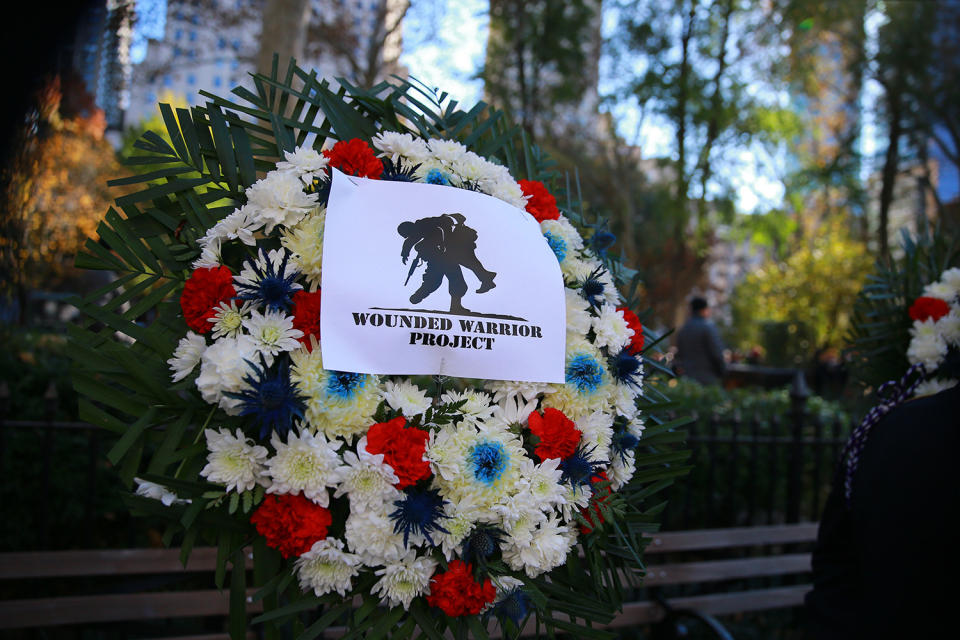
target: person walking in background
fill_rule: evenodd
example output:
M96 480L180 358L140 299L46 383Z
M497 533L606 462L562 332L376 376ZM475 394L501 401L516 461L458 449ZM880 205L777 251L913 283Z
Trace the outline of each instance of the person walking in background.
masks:
M710 309L706 300L701 297L694 297L690 303L691 316L678 333L675 370L679 375L691 378L703 384L713 384L719 382L725 371L725 364L723 356L723 345L716 327L709 319Z

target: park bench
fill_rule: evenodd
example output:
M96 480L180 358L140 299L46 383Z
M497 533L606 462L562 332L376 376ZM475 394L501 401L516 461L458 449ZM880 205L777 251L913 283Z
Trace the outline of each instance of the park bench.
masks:
M809 587L808 583L730 590L731 582L788 576L788 580L810 573L810 552L795 547L809 547L816 538L816 523L654 533L645 554L649 562L642 600L627 603L609 627L622 628L654 624L658 637L668 637L688 618L698 619L722 638L730 637L713 616L742 612L800 606ZM96 550L0 553L0 593L15 593L15 598L0 600L0 629L23 629L82 625L95 627L121 621L148 621L225 616L229 609L229 594L212 588L170 590L172 582L119 582L119 591L25 598L11 585L94 577L167 576L175 580L189 574L211 574L210 585L216 562L215 548L194 549L186 568L181 565L177 549ZM696 585L699 590L713 592L666 598L663 590L681 585ZM224 632L190 636L189 640L216 640L228 638ZM343 630L330 629L326 637L337 637ZM248 603L249 612L259 611L259 603ZM675 560L678 554L695 559ZM523 635L534 633L531 625ZM157 583L167 590L156 591ZM733 554L738 557L714 557Z

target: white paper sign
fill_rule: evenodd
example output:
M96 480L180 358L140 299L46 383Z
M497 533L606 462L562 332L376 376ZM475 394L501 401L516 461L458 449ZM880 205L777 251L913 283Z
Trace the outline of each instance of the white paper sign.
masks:
M438 374L459 377L544 382L564 382L565 304L562 276L557 259L544 239L538 223L529 214L488 195L446 186L354 178L334 170L325 223L322 271L321 346L325 369L396 375Z

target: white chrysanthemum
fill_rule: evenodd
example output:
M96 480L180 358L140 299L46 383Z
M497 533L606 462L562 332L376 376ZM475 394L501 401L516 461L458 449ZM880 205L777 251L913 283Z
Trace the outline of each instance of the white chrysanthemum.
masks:
M957 385L959 381L955 379L930 379L919 383L915 389L914 396L919 397L934 395L948 389L950 389Z
M258 484L268 485L269 481L264 474L264 463L269 451L264 447L256 444L239 429L233 435L225 427L216 431L206 428L204 432L208 448L207 465L200 471L200 475L213 483L225 485L227 491L243 492L251 490Z
M241 335L235 338L222 338L213 342L203 353L201 357L200 373L195 383L206 403L217 404L230 415L238 415L241 401L227 396L226 392L238 392L247 387L244 377L252 373L253 369L249 362L257 362L257 351L255 343L249 336Z
M938 329L936 321L931 318L921 322L916 320L910 331L912 338L907 353L908 360L912 364L922 363L929 374L937 369L947 353L949 347Z
M258 350L266 356L275 356L282 352L297 350L300 346L298 339L303 336L302 331L293 328L293 318L280 311L267 310L264 314L253 309L248 317L242 321L243 327L247 330L254 341Z
M637 385L615 383L613 386L610 399L612 406L619 415L623 415L629 419L633 418L638 414L639 410L636 404L636 399L640 394L642 390L640 383L642 376L639 376Z
M285 161L278 162L276 166L277 170L292 173L298 177L306 185L311 185L314 179L322 177L328 164L328 159L320 153L311 147L305 145L299 147L293 152L284 151Z
M281 171L273 171L246 189L247 200L257 222L263 224L266 233L271 233L276 225L289 227L295 225L306 215L317 206L319 196L315 193L305 193L303 183L295 173Z
M441 399L441 403L448 404L466 401L464 405L458 411L465 422L474 424L482 421L490 417L493 413L493 409L490 405L490 396L486 393L470 389L461 392L457 391L448 391L442 394Z
M571 546L571 538L567 535L570 531L568 527L559 523L555 518L551 517L541 522L533 534L531 543L527 545L519 545L509 544L504 546L503 553L503 559L513 570L523 570L529 577L536 577L541 574L549 571L564 563Z
M373 147L381 151L380 157L388 157L394 162L401 158L413 160L422 159L430 153L426 143L423 139L408 134L389 131L380 131L371 141Z
M432 536L436 541L448 562L454 557L460 555L463 541L472 532L476 525L476 521L469 511L462 510L448 500L444 505L446 518L442 520L442 525L446 532L433 533Z
M291 263L286 252L281 249L275 249L265 253L261 248L255 260L246 260L240 273L234 277L234 281L237 285L258 288L262 280L262 276L257 273L264 274L269 261L277 278L281 280L293 280L289 277L296 274L296 266ZM289 285L290 292L304 288L298 283L292 281Z
M388 564L383 568L376 571L376 575L381 576L380 580L373 586L371 592L380 596L389 608L402 605L407 610L414 597L429 594L430 580L437 567L437 562L429 557L418 556L411 550L399 560Z
M960 347L960 308L953 307L947 315L941 317L937 322L937 327L947 344Z
M240 335L243 324L250 311L250 302L244 301L238 308L236 300L222 301L215 309L215 315L208 320L213 323L212 338L217 339L223 337L228 337L232 338Z
M351 550L362 558L364 563L369 566L383 565L397 560L406 552L402 534L393 533L394 524L383 510L373 510L351 512L345 523L345 536L347 544Z
M590 300L595 307L600 307L607 303L617 307L622 301L611 274L599 260L589 258L582 260L566 260L562 266L563 273L581 285L587 282L593 287L599 288L600 292ZM581 288L581 295L587 297L588 293Z
M491 168L493 164L473 152L467 151L453 162L450 169L464 181L475 183L482 183L490 181L494 176Z
M505 500L516 493L522 462L526 457L522 443L516 435L502 428L489 427L481 431L465 422L454 425L446 425L439 430L431 432L424 458L430 462L436 476L435 484L445 498L455 503L468 502L488 511L494 504Z
M212 227L197 241L201 247L206 248L225 240L239 240L249 246L256 246L255 233L263 226L263 222L257 219L252 208L248 205L244 205L220 220Z
M944 299L949 302L953 302L960 298L960 268L954 267L943 272L940 278L940 282L944 284L949 295Z
M581 432L581 442L593 451L592 458L605 461L610 459L610 448L613 437L613 425L614 417L610 412L596 411L576 421L576 426Z
M516 426L523 427L527 425L529 415L536 410L537 404L537 400L525 401L520 396L515 396L511 398L502 400L498 405L493 405L493 414L484 424L491 425L507 429Z
M521 480L522 492L530 495L535 504L543 508L563 505L566 501L566 489L561 481L562 471L559 467L561 460L557 458L549 458L537 464L528 459L523 462L521 470Z
M593 318L592 325L595 335L594 345L600 348L607 347L611 353L616 353L629 343L633 333L622 313L614 306L610 304L606 304L600 308L599 316Z
M592 317L589 312L590 305L580 294L576 289L565 288L566 320L566 331L582 337L590 330L592 322Z
M540 223L541 231L562 239L568 251L578 251L584 248L583 239L574 226L570 223L568 219L561 215L559 218L552 220L546 220Z
M352 587L352 580L359 572L362 566L361 557L344 551L344 544L340 539L328 538L315 542L310 550L300 556L294 564L300 586L303 591L312 590L318 596L334 591L344 597Z
M177 382L187 377L200 361L203 353L207 347L205 338L192 331L188 331L187 335L180 340L171 358L166 361L173 373L172 381Z
M176 494L163 485L143 480L139 478L133 478L138 485L135 495L160 501L165 506L170 506L174 504L189 504L192 500L179 498Z
M497 380L495 381L487 381L484 385L486 390L493 393L493 403L500 403L514 398L519 397L526 401L536 401L541 394L555 391L558 385L530 382Z
M271 443L276 451L275 455L266 462L267 474L272 478L273 484L267 489L268 493L287 494L303 493L306 498L323 507L327 507L329 503L329 494L326 488L336 486L342 479L346 470L337 451L344 443L336 440L331 442L321 433L312 434L304 430L297 434L290 430L286 444L274 433L271 439Z
M311 428L323 430L329 437L349 439L366 432L369 427L380 400L377 376L355 373L328 371L323 368L321 349L315 348L310 351L300 349L291 353L291 381L306 399L305 421Z
M457 141L440 139L430 139L427 143L429 150L434 157L447 166L451 166L461 158L467 151L466 147Z
M320 208L308 215L295 226L284 230L281 240L281 245L291 252L291 262L299 270L309 286L309 291L316 291L320 285L322 272L323 240L325 221L325 208Z
M220 238L214 238L210 243L202 247L200 256L191 264L193 269L204 268L216 268L222 265L222 242Z
M630 481L636 470L635 453L632 451L628 451L622 454L618 454L614 456L607 471L607 476L611 483L611 490L618 491Z
M341 482L334 495L335 498L344 495L349 496L351 512L383 507L385 503L390 504L401 497L401 492L394 487L400 481L391 466L384 462L384 454L370 454L366 448L367 440L365 435L357 443L356 451L346 451L342 457L346 465L343 470Z
M499 524L508 536L503 545L521 547L531 544L538 527L547 519L547 515L533 500L532 496L527 493L523 493L511 499L509 503L496 504L493 509L501 518Z
M519 185L512 180L498 180L494 183L486 188L487 194L501 200L519 209L525 210L527 199Z
M382 393L384 399L391 408L402 413L406 417L411 418L423 413L430 407L431 401L424 390L408 380L404 379L400 382L387 381L384 385L384 389Z
M563 521L567 523L571 523L575 522L577 513L589 506L592 495L592 491L583 487L572 484L568 482L564 482L561 486L563 487L565 502L561 507L561 516Z

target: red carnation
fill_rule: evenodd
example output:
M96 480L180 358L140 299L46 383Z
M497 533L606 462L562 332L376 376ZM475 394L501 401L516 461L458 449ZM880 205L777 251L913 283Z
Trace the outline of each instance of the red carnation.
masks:
M909 310L909 314L912 319L916 321L924 321L931 318L935 321L951 312L949 306L944 300L938 298L922 296L917 298Z
M525 209L529 213L539 222L546 220L559 219L560 213L557 207L555 198L540 181L520 180L518 184L521 188L524 194L530 197L527 202Z
M355 138L348 141L339 141L331 149L322 151L324 155L329 161L329 165L349 175L366 178L379 179L383 172L383 165L381 160L377 158L373 150L367 143L360 139Z
M321 291L311 292L300 290L293 294L292 298L293 304L293 328L302 331L303 335L299 340L310 352L312 349L310 335L314 336L319 340L321 335L320 324L321 300Z
M574 453L582 435L573 421L568 418L560 411L554 408L549 407L544 409L542 417L536 410L529 415L528 422L531 431L540 439L534 451L541 461L550 458L556 458L565 459Z
M590 525L580 525L580 529L581 533L586 534L591 532L605 521L600 506L612 493L611 487L608 483L603 489L595 489L588 506L580 509L580 514ZM608 478L605 471L601 471L591 476L591 484L596 484L602 482L608 482Z
M284 558L296 557L310 550L314 543L327 537L327 528L333 523L329 510L314 503L300 494L283 494L281 495L268 495L252 515L250 520L255 526L258 533L266 538L267 545L278 549Z
M486 605L495 599L496 591L489 578L485 579L482 585L475 580L472 574L472 565L466 564L461 560L457 559L450 562L447 571L434 575L431 580L430 593L427 597L428 604L441 609L445 614L452 617L468 615L478 615Z
M198 334L206 334L212 330L213 323L207 321L215 316L215 309L220 303L231 300L236 294L233 284L233 277L231 271L225 266L211 268L196 268L186 282L180 300L181 306L185 320L189 327Z
M644 345L644 339L642 323L636 314L626 307L618 307L617 309L621 312L629 327L634 332L630 343L627 347L627 351L633 355L638 355L642 352Z
M427 440L429 436L428 432L414 427L406 427L406 418L399 416L389 421L372 425L367 434L367 451L373 455L384 454L384 462L391 466L399 479L396 488L401 489L415 484L420 480L430 477L431 473L429 463L423 460Z

